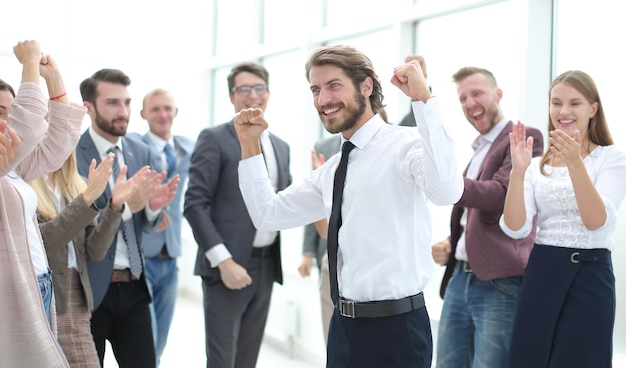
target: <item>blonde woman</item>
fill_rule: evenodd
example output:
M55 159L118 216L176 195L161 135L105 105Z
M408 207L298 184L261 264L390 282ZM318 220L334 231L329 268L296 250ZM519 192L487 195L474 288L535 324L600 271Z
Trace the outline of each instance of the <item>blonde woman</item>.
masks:
M107 207L103 209L100 221L96 219L100 210L94 202L106 189L111 174L114 155L110 154L97 167L94 159L91 164L87 183L79 174L77 170L75 154L72 154L60 169L30 183L37 195L38 200L37 213L40 229L53 275L53 281L58 323L58 338L72 368L77 367L101 367L91 333L90 322L93 298L86 265L87 259L99 260L104 257L119 226L125 203L141 184L144 175L135 176L125 181L126 166L122 167Z

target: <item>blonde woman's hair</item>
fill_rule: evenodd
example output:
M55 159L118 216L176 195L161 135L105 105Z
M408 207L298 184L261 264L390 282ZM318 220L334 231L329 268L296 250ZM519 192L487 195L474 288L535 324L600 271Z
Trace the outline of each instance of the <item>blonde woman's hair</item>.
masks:
M55 184L60 192L61 196L68 204L85 190L87 186L86 180L78 172L75 153L74 151L64 163L61 168L54 172L49 174L54 176ZM49 189L45 177L39 177L29 183L33 188L37 196L38 201L37 210L39 216L48 221L56 217L58 214L55 204L54 194Z

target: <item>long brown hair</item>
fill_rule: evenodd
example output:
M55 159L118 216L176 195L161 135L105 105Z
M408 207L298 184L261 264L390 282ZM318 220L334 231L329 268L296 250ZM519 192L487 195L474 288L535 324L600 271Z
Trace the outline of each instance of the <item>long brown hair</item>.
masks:
M615 144L609 131L598 90L594 81L588 74L578 70L570 70L559 75L552 81L549 91L549 100L551 97L551 90L558 84L564 84L573 88L583 95L584 98L591 104L597 102L598 106L596 113L589 121L587 133L587 138L589 142L599 146L606 146ZM543 175L547 175L544 168L551 157L551 152L548 148L541 159L540 170ZM548 115L548 133L556 129L549 113Z

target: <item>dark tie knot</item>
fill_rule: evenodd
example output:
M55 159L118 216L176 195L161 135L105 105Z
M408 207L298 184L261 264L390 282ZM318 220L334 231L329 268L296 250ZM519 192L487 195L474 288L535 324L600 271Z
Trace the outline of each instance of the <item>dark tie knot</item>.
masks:
M355 146L352 142L348 141L345 141L342 146L342 153L349 153Z

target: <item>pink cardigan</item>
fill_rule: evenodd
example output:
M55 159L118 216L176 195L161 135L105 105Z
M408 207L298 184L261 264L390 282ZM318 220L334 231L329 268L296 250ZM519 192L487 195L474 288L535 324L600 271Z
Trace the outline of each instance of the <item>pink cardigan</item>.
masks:
M13 168L27 182L59 168L74 149L79 138L82 120L87 109L77 104L65 105L50 100L49 112L46 98L38 85L33 83L24 83L20 87L13 104L13 109L9 118L9 127L18 134L20 141L15 161L0 171L0 367L69 367L57 344L56 335L56 318L53 300L52 305L52 331L48 326L38 284L33 267L27 242L22 198L15 188L8 182L6 176ZM49 113L48 124L44 119L45 113ZM36 228L38 229L36 218L32 218Z

